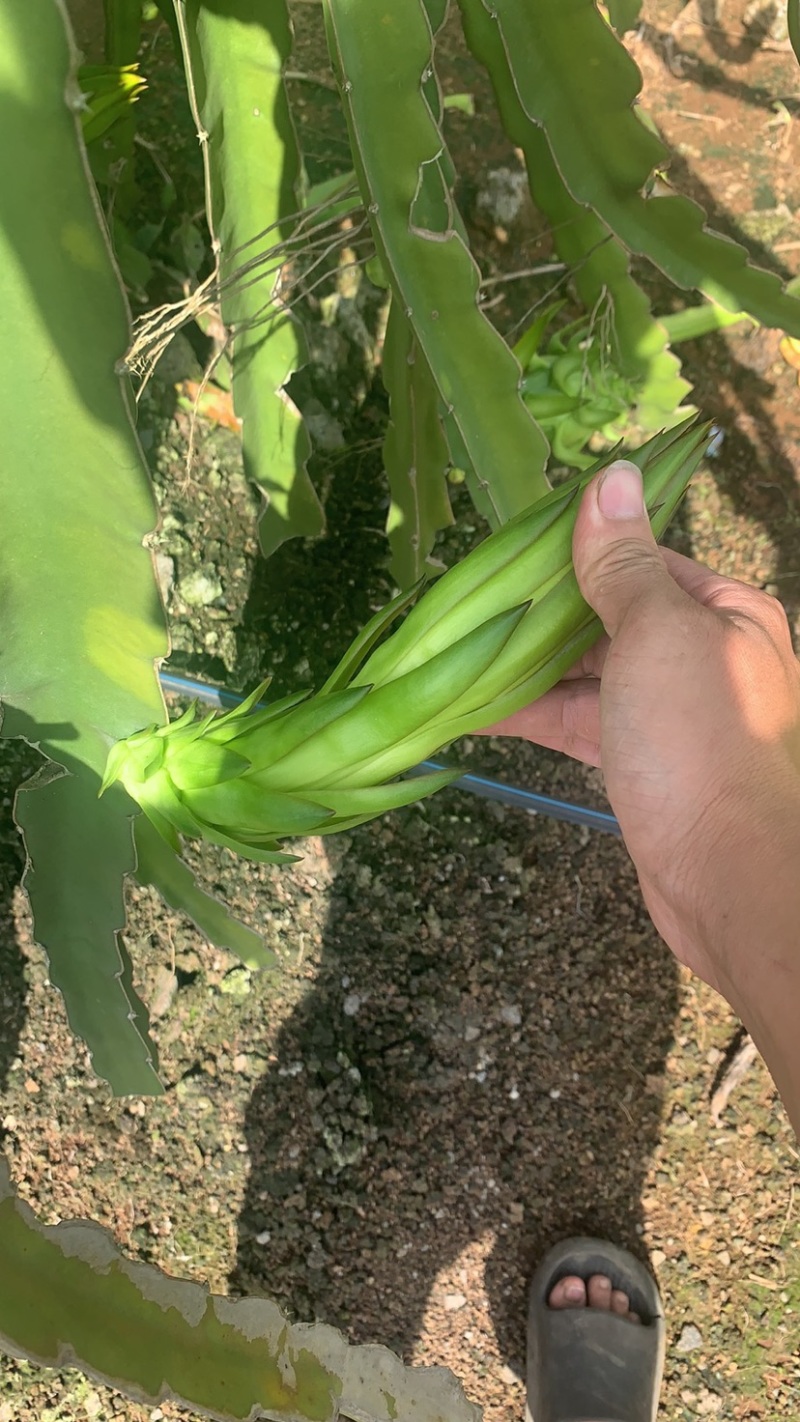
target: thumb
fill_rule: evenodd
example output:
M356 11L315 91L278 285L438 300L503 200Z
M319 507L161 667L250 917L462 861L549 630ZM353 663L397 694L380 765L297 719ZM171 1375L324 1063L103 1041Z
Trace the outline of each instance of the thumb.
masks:
M674 599L676 586L669 574L652 532L644 501L642 477L638 468L627 460L614 462L592 480L584 493L577 517L573 540L573 561L582 595L601 619L608 634L613 638L630 610L653 597Z

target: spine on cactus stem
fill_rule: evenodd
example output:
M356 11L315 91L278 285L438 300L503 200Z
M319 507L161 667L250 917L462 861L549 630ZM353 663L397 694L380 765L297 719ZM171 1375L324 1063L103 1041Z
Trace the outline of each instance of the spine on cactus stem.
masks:
M197 719L195 707L170 725L145 729L112 747L103 787L118 779L175 849L181 835L206 839L263 862L288 862L281 839L343 830L434 793L459 775L455 770L397 780L458 736L481 730L537 699L552 687L601 634L601 624L580 595L572 563L572 537L581 491L612 455L555 490L493 534L421 596L397 630L372 652L371 645L410 601L404 595L366 627L318 695L293 696L260 710L255 707L267 684L257 687L242 707ZM709 429L691 419L626 455L642 468L647 508L656 537L664 531L704 453Z

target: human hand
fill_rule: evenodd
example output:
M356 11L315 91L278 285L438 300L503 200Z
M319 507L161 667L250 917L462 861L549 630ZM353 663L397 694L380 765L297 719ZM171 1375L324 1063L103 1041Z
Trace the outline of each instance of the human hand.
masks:
M776 893L792 895L800 915L800 679L785 612L774 598L656 545L644 509L639 471L621 460L593 480L583 495L575 530L572 554L581 591L603 622L607 635L558 686L525 710L492 728L489 733L521 736L600 767L655 926L681 960L736 1003L753 964L747 960L748 934L769 929L769 908Z

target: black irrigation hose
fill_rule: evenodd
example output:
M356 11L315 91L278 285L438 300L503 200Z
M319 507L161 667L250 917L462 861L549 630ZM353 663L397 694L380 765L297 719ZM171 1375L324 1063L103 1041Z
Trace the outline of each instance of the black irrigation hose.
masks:
M558 799L476 774L467 773L451 783L451 788L457 788L511 807L547 816L557 820L614 834L619 836L621 832L618 822L612 814ZM183 695L223 708L240 704L243 698L236 694L194 679L162 671L159 679L164 690ZM426 760L417 769L432 771L446 768L444 761Z

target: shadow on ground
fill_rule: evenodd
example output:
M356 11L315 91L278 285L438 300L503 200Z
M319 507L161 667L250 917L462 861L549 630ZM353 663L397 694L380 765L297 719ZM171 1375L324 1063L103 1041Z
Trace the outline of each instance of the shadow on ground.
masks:
M658 23L643 22L641 32L646 41L665 63L673 74L681 76L687 66L695 70L701 63L692 48L685 49L682 42L684 33L696 35L701 27L704 39L718 59L726 64L747 67L761 50L781 50L786 42L777 38L785 31L781 13L782 0L770 0L743 24L738 34L725 29L724 0L706 0L696 7L689 1L672 24L661 28ZM716 68L703 64L703 83L729 94L746 105L768 108L771 101L770 92L759 84L738 81L725 76Z
M677 970L647 921L626 855L619 842L449 793L373 832L329 842L336 869L318 976L276 1043L274 1064L259 1084L248 1109L246 1131L252 1165L232 1286L237 1291L275 1293L298 1316L323 1318L344 1328L353 1341L384 1342L408 1357L431 1301L454 1331L464 1327L443 1303L444 1293L480 1294L475 1251L484 1256L487 1301L503 1355L517 1369L523 1356L524 1284L545 1246L566 1234L588 1230L639 1248L641 1187L658 1134L663 1063L676 1013ZM560 791L582 794L583 770L562 768Z

